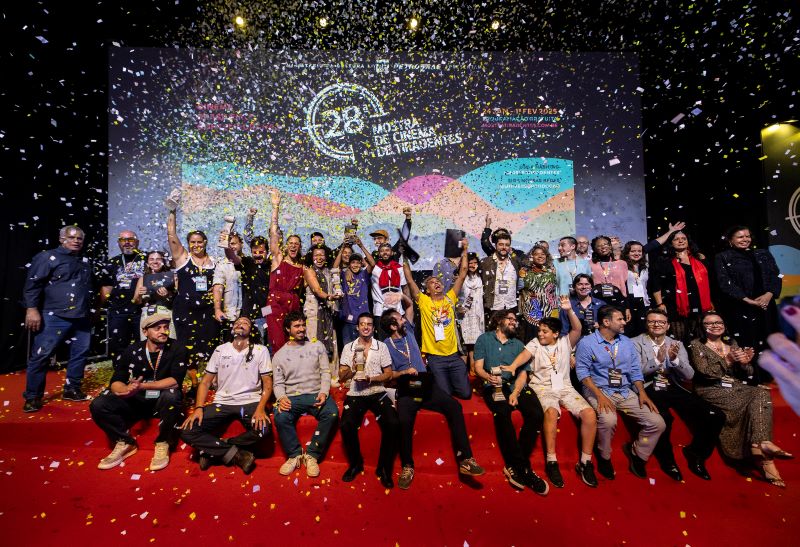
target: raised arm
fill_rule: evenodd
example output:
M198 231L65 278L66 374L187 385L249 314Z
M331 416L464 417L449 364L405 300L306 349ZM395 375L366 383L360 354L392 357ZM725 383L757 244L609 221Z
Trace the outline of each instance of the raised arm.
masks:
M467 274L468 269L467 265L468 261L468 239L464 237L461 241L462 247L462 251L458 275L454 281L452 288L456 295L460 294L464 282Z
M362 240L357 236L355 236L355 242L362 251L368 274L371 273L376 264L374 258L371 253L366 247Z
M249 245L254 237L254 219L257 212L257 208L251 207L248 211L246 218L245 224L243 228L243 235L245 242Z
M303 274L305 281L315 295L319 298L325 300L333 300L337 298L335 295L323 291L315 274L312 268L304 267L304 271Z
M415 313L414 307L414 303L408 295L401 293L401 301L403 306L405 310L405 317L408 322L414 323Z
M674 224L669 223L667 232L658 237L654 240L646 244L643 249L643 253L647 254L661 247L673 233L682 230L685 226L685 222L679 221Z
M269 230L269 240L270 252L272 256L272 269L274 272L283 260L283 256L280 247L280 240L278 232L278 225L279 211L281 199L280 194L276 189L271 192L271 199L272 205L271 220Z
M562 295L560 298L560 302L561 312L566 315L569 321L569 332L567 334L571 348L575 348L581 337L582 331L582 323L572 307L571 303L568 296Z
M176 212L180 202L180 189L174 189L170 194L165 203L168 209L167 228L168 242L173 261L176 268L183 265L188 258L188 253L186 249L183 245L177 233L177 225Z
M236 266L240 266L242 263L241 257L234 251L230 248L225 248L224 251L227 258Z
M406 280L407 286L410 289L411 298L415 303L419 298L420 290L413 278L411 269L407 258L403 256L403 269Z

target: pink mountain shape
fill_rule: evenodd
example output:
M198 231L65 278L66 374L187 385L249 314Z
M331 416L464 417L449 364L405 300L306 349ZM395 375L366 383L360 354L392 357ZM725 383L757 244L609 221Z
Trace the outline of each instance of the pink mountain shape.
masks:
M455 179L441 175L432 174L414 177L404 182L391 193L400 199L415 205L421 204L426 202L432 198Z
M519 231L532 220L547 213L564 212L571 212L574 207L574 191L570 190L557 194L534 209L518 213L513 213L499 210L484 200L460 181L454 180L422 204L413 204L413 214L428 214L446 219L455 226L477 236L482 232L487 212L492 220L492 227L504 227L514 232ZM395 194L391 194L370 209L370 212L395 213L410 203L400 199Z
M288 196L318 214L340 218L351 218L357 215L360 211L359 209L337 202L316 196L297 194L288 194Z

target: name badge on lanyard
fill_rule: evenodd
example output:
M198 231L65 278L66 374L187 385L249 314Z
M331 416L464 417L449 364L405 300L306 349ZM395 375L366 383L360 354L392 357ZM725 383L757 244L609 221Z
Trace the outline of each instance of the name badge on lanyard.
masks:
M445 329L443 323L434 323L434 331L435 341L441 341L445 340Z
M204 275L199 275L192 278L194 282L196 291L201 292L208 292L208 278Z
M498 281L498 294L501 295L506 295L508 292L509 288L509 284L508 280L502 279Z
M659 391L663 391L668 389L669 385L669 379L665 376L659 372L654 378L653 387L654 385L654 390Z
M603 346L605 350L608 354L611 360L612 367L608 370L608 380L609 386L617 388L622 386L622 371L616 367L616 360L619 348L619 340L613 346L613 351L606 345Z
M632 291L633 297L638 298L644 298L645 294L643 285L640 282L640 277L634 273L634 283L632 287Z

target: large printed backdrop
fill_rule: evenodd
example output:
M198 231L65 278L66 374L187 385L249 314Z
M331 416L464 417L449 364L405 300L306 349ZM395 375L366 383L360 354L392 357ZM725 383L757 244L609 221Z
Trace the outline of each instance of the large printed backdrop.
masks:
M475 249L487 214L496 226L508 226L518 247L527 248L540 239L552 241L571 233L619 235L623 240L644 238L645 212L640 136L639 91L635 56L605 54L467 53L384 54L365 52L284 52L113 48L110 57L109 244L113 247L117 229L137 229L144 248L162 248L165 240L162 198L173 187L182 187L181 230L204 229L213 241L225 215L235 215L241 224L248 207L258 207L256 231L265 235L270 214L269 191L275 187L285 195L281 223L286 233L324 232L328 241L337 245L350 218L359 218L362 235L381 227L391 232L401 224L403 207L414 209L413 245L424 258L419 267L429 268L442 253L445 228L461 228L469 234Z

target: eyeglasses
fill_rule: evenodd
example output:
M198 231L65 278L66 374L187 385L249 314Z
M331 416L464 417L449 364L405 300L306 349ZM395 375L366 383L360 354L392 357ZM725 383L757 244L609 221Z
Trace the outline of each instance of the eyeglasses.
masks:
M136 238L129 237L127 238L122 237L118 238L118 243L134 243L138 241L138 239Z
M724 327L724 322L720 321L716 321L714 322L704 322L703 325L709 327L713 326L714 327Z
M667 324L667 321L663 320L648 320L645 322L649 325L659 326L663 326Z

